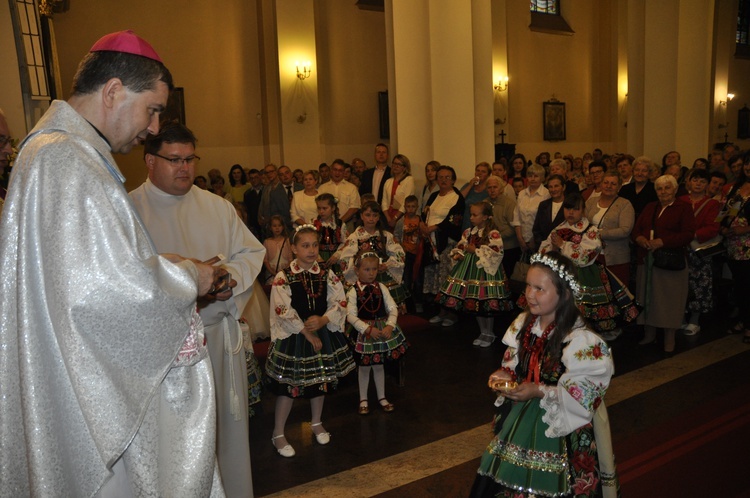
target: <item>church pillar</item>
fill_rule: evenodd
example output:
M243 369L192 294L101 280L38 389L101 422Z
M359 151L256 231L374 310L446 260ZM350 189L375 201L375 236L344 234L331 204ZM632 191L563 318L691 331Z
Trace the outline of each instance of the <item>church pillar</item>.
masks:
M689 165L695 157L705 157L709 144L712 102L711 85L714 1L690 0L675 2L668 0L630 0L628 4L628 133L628 151L636 155L645 154L660 164L662 156L671 149L678 150L683 158L683 164Z
M305 169L311 167L310 157L319 158L321 149L318 95L314 4L313 0L276 0L276 39L278 43L278 66L279 86L281 162L294 169L298 167ZM298 78L297 69L303 73L304 79ZM304 72L309 69L309 73Z
M466 2L447 2L435 0L416 0L405 2L387 0L386 5L387 34L393 36L388 58L392 153L405 153L418 168L433 159L454 167L460 179L458 184L473 176L474 166L481 161L492 161L494 154L492 71L492 42L490 4L489 0Z

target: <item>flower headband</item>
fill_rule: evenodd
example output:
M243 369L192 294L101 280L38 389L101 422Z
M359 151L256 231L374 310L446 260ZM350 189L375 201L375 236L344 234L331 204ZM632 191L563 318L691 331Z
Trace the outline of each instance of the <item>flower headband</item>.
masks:
M308 230L313 231L317 233L317 229L314 225L307 223L309 224L306 224L300 225L295 228L295 232L293 236L292 237L292 244L294 241L298 233L303 230Z
M580 297L581 293L581 287L575 275L569 272L564 266L559 264L559 262L548 256L538 253L531 256L530 261L532 263L539 263L549 268L553 271L563 280L568 284L576 298Z
M377 258L380 264L381 260L378 254L372 251L365 251L357 256L356 260L356 264L358 264L364 259L370 257Z

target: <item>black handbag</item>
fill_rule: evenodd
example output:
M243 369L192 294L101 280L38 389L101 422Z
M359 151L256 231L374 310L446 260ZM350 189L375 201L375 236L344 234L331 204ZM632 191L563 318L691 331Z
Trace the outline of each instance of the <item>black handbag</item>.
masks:
M686 262L684 250L680 248L661 248L653 251L653 265L654 267L666 270L677 271L682 270L686 268Z
M653 266L661 269L673 271L679 271L686 268L686 260L684 248L667 248L663 247L653 251ZM656 234L656 209L658 209L658 204L654 210L654 215L652 221L652 225L655 238L659 238Z

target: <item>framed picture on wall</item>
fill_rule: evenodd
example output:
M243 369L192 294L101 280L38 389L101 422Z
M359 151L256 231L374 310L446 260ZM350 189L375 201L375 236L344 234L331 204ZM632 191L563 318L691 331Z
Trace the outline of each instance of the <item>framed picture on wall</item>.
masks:
M378 92L379 130L381 139L389 139L390 137L388 96L388 91Z
M566 126L565 103L555 100L543 102L543 133L545 141L562 141L566 140Z
M176 121L184 125L186 124L185 115L184 92L184 87L176 87L170 93L165 111L162 114L160 118L162 122L169 122Z

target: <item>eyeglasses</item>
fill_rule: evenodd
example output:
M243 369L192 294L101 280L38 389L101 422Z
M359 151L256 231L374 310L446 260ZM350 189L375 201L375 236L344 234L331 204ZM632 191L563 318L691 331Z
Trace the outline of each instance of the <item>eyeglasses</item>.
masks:
M400 166L403 167L404 165L403 163L395 161L394 162L393 160L392 165Z
M12 142L13 138L10 136L4 136L0 135L0 148L6 147L5 146L5 145Z
M189 156L184 158L180 157L170 158L171 157L166 157L156 153L151 154L163 159L169 162L174 166L180 166L183 162L188 165L196 165L200 161L200 157L196 155Z

